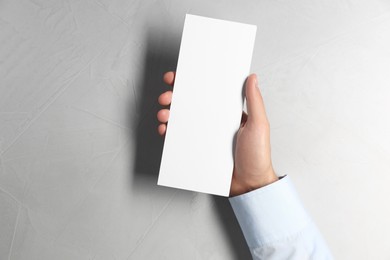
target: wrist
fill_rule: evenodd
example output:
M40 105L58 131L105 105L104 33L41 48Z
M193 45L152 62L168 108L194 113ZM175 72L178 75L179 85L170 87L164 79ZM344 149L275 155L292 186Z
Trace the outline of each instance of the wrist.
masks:
M230 197L241 195L249 192L263 187L273 183L280 179L279 178L276 174L272 168L270 170L255 179L250 180L248 179L243 180L245 181L239 180L236 179L235 174L233 174L232 185L229 196Z
M247 192L260 188L261 188L279 180L279 178L276 174L272 168L267 172L268 173L262 175L261 178L258 178L247 183L244 187L248 190Z

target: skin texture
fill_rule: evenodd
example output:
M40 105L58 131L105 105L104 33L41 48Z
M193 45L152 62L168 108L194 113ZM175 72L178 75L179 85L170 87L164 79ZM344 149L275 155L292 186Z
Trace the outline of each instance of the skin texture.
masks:
M250 74L246 80L245 87L248 114L243 112L241 121L241 125L237 132L233 173L230 192L230 197L237 196L262 187L272 183L279 179L273 169L271 158L270 135L270 129L262 97L258 86L258 82L256 74ZM160 123L157 130L162 137L165 134L169 117L169 108L163 108L157 112L157 118ZM169 106L172 99L172 91L166 91L159 96L158 101L161 106ZM175 73L171 71L164 74L163 79L165 83L172 87L174 86Z

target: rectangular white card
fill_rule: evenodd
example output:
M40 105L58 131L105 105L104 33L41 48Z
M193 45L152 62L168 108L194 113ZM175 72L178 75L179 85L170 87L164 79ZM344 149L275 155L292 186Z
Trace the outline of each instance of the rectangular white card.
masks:
M243 106L243 89L245 80L249 73L257 26L187 14L185 20L178 60L169 120L165 140L158 181L159 185L224 196L229 195L234 163L233 158L233 142L235 134L239 128Z

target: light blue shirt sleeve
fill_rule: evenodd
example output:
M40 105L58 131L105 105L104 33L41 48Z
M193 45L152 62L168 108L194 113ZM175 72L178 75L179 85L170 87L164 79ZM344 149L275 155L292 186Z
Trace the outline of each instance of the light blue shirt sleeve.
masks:
M287 259L306 260L304 259L324 260L333 259L331 254L322 236L304 208L296 192L289 176L284 176L279 180L271 184L244 194L229 198L230 203L234 211L242 230L253 258L254 259L280 260Z

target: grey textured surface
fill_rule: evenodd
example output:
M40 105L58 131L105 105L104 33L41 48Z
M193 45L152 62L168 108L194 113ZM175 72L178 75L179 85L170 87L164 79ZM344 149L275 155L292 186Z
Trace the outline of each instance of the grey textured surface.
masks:
M167 88L160 79L164 71L175 69L185 12L253 24L259 26L251 70L258 73L271 124L274 165L279 174L290 174L307 208L323 233L337 259L390 259L390 209L388 205L390 177L390 50L390 3L386 1L208 1L152 1L90 0L84 1L0 0L0 259L249 259L250 255L229 203L225 198L156 186L163 140L156 135L156 97Z

